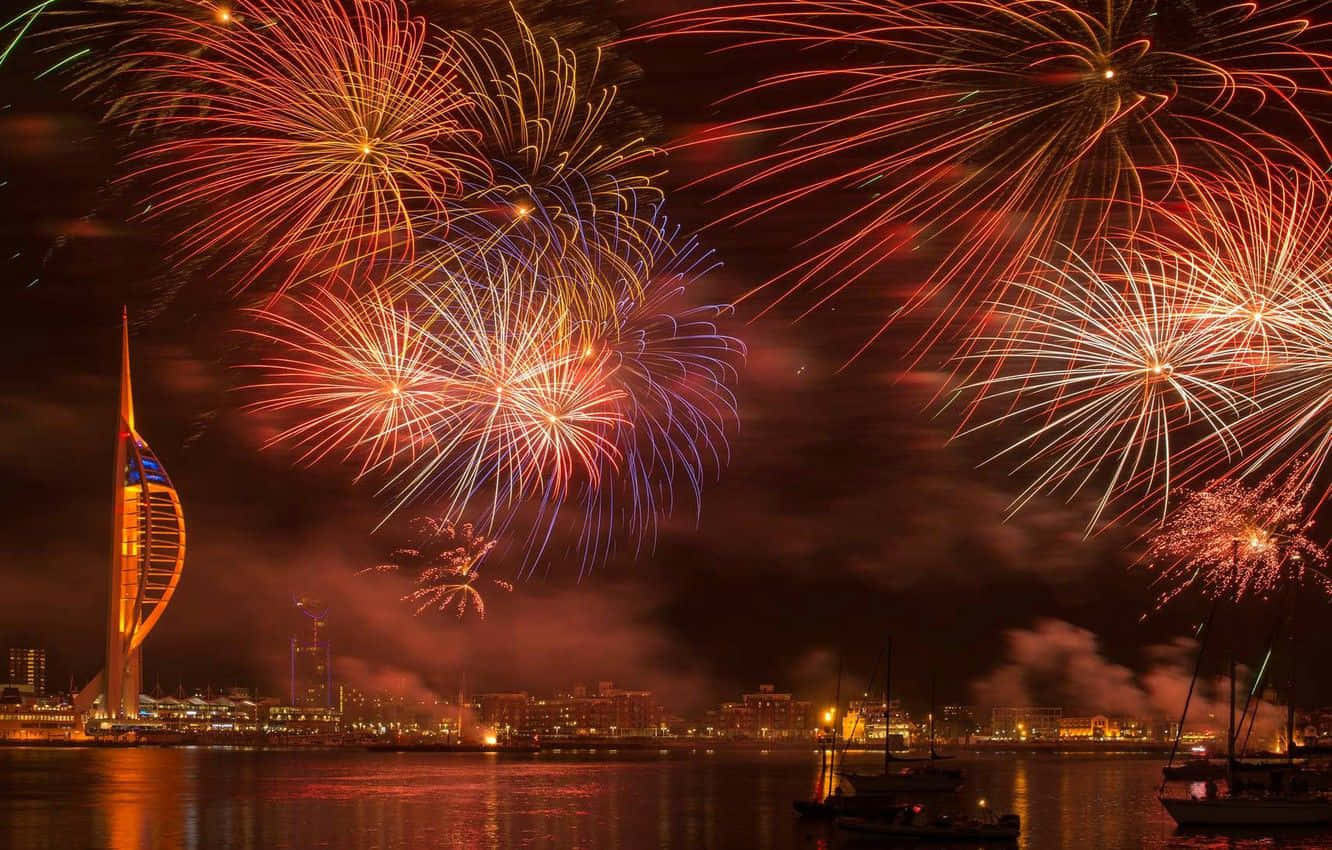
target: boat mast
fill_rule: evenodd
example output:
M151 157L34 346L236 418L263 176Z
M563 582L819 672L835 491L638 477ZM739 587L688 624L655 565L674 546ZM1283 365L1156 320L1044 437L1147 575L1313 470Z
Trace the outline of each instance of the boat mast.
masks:
M1289 613L1288 640L1290 658L1287 688L1286 740L1288 763L1292 765L1294 760L1293 739L1295 712L1296 648L1296 625L1298 609L1298 602L1302 588L1302 573L1298 573L1291 593L1291 605ZM1299 560L1301 555L1297 552L1291 556L1292 560Z
M1227 741L1227 761L1226 772L1228 793L1233 793L1233 778L1235 734L1236 672L1235 649L1235 639L1233 629L1229 645L1229 715ZM1232 542L1232 582L1235 595L1235 608L1238 610L1239 540L1235 538Z
M891 752L891 684L892 660L892 639L890 635L886 640L885 655L884 705L885 721L884 766L885 774L889 772L892 759Z
M935 747L935 712L936 708L935 699L935 686L936 678L934 669L931 666L930 677L929 704L928 726L929 742L929 755L932 760L937 758Z
M837 660L837 669L833 718L832 752L833 756L833 769L835 770L838 751L838 729L841 719L841 711L840 694L841 690L843 661L841 652L839 649Z

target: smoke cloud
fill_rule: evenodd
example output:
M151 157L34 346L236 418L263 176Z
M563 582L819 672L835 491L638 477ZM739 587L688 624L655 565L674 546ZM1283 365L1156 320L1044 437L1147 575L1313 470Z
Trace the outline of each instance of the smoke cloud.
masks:
M1095 714L1130 716L1144 720L1177 720L1187 695L1199 644L1188 638L1177 638L1167 644L1148 647L1146 668L1140 672L1105 658L1095 633L1062 620L1043 619L1032 627L1007 630L1007 660L971 685L977 704L982 707L1043 705L1063 707L1065 714ZM1195 687L1184 729L1222 729L1227 721L1229 683L1225 677L1200 677ZM1282 711L1261 699L1250 740L1261 747L1271 742L1282 724ZM1241 709L1254 673L1241 667L1239 701Z

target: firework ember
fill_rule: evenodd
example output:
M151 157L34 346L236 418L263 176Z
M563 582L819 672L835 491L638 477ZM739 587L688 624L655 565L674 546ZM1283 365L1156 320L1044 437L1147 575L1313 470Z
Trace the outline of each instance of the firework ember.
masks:
M380 573L413 570L416 574L416 588L402 599L417 605L417 615L432 609L444 612L454 612L460 620L471 607L481 619L485 618L485 600L478 586L483 583L479 571L480 563L494 547L495 542L476 534L471 524L463 524L460 529L449 522L427 517L412 519L413 538L409 545L393 550L386 562L360 571ZM510 592L514 589L510 582L491 579L485 581L499 590Z
M1238 598L1247 595L1268 595L1290 583L1301 583L1307 578L1325 590L1329 588L1325 551L1309 537L1313 522L1303 507L1310 488L1290 479L1281 482L1273 474L1252 487L1231 479L1221 479L1187 495L1152 539L1143 561L1158 574L1158 581L1168 586L1162 596L1163 603L1188 588L1197 588L1206 595Z

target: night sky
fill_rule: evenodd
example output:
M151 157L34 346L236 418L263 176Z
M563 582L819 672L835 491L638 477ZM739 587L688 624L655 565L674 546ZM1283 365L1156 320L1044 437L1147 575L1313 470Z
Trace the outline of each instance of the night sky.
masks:
M118 160L136 145L131 134L97 123L97 109L63 90L58 76L32 79L50 58L28 50L0 70L0 279L5 307L0 313L0 466L9 493L0 531L0 637L49 647L52 683L82 685L101 665L120 305L130 308L138 426L166 464L184 500L190 549L180 590L145 648L145 686L163 688L244 685L281 693L288 636L304 626L291 598L305 592L324 598L342 680L450 694L465 666L470 690L549 689L598 678L659 689L670 708L691 713L765 681L828 697L839 651L853 686L867 676L885 635L896 641L894 688L912 705L923 706L932 671L941 701L976 700L975 684L1002 681L1006 663L1030 666L1029 695L1098 711L1106 697L1071 691L1063 672L1090 658L1113 676L1162 664L1162 647L1187 634L1205 606L1187 600L1144 619L1156 596L1143 572L1133 570L1135 528L1083 539L1087 504L1039 498L1005 522L1006 504L1023 486L1000 465L977 468L998 437L948 443L956 420L933 402L945 365L929 355L908 375L906 350L919 328L896 326L865 356L846 362L928 262L928 252L893 263L826 310L795 322L803 303L786 304L757 319L766 295L741 304L729 329L747 342L750 356L739 386L741 423L723 478L707 487L699 528L687 513L664 523L654 554L616 559L581 579L574 561L551 556L511 594L492 594L486 621L411 614L393 580L355 575L385 549L371 534L383 507L336 462L306 469L280 448L260 450L274 424L243 409L247 341L234 330L245 321L226 274L171 263L166 231L133 217L137 192ZM662 145L717 117L712 99L755 70L685 40L624 48L625 99L646 113ZM706 284L709 300L731 300L785 267L794 239L834 212L836 198L746 225L704 230L725 265ZM690 150L665 163L670 215L689 229L703 228L723 210L689 182L745 150ZM621 29L676 6L660 0L625 9L551 5L530 14L611 22ZM1255 656L1270 627L1270 614L1253 605L1239 619ZM487 574L511 578L518 565L497 560ZM1310 637L1311 656L1327 651L1326 639Z

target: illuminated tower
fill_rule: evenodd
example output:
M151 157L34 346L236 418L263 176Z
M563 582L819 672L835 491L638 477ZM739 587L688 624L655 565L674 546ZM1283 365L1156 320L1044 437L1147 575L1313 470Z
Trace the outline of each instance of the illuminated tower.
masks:
M303 596L296 600L296 607L312 621L312 636L308 643L293 636L290 642L290 658L291 678L290 693L292 706L328 708L332 706L331 667L331 647L323 633L326 627L327 609L317 600L309 596Z
M165 610L177 586L184 562L186 534L181 505L176 491L157 457L135 428L130 372L127 315L122 315L122 359L113 486L112 525L112 549L110 554L105 669L80 693L76 707L87 711L97 696L102 696L101 715L111 719L133 719L138 717L138 700L142 687L141 655L143 642Z

